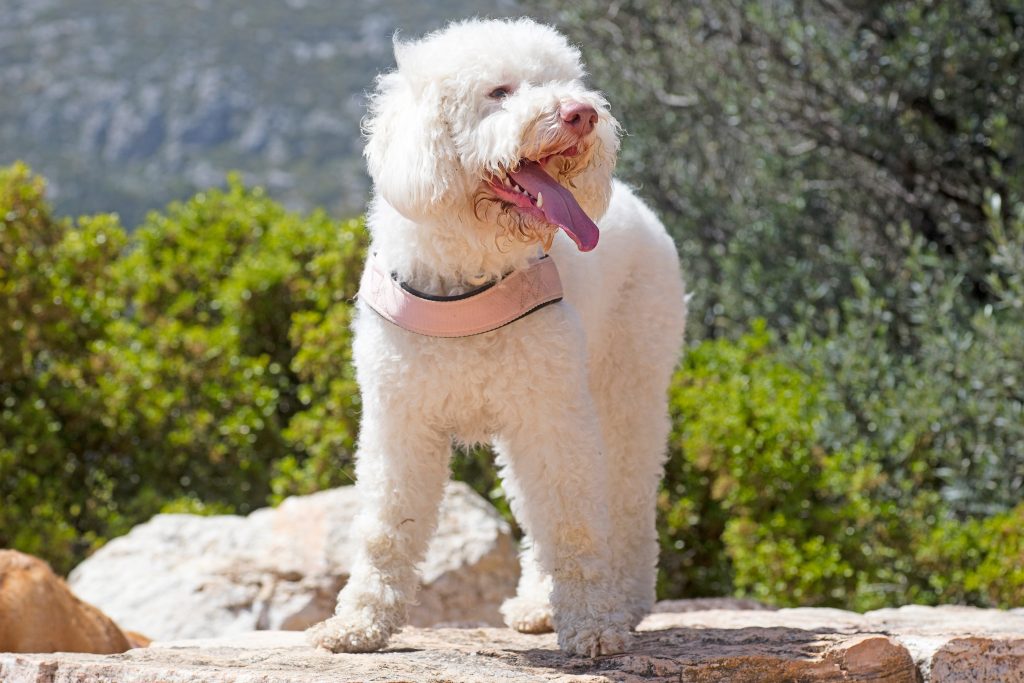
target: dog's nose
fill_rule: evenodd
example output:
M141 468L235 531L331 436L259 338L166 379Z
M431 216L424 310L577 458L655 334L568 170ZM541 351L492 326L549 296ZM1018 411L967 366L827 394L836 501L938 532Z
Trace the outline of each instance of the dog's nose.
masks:
M598 120L598 114L593 106L580 102L570 102L561 105L559 111L560 116L563 123L581 137L590 133L594 128Z

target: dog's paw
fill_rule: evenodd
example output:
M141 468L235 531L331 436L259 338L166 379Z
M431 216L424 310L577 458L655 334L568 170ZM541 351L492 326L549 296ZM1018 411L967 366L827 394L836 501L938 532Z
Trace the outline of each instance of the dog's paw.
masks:
M561 649L567 654L585 656L593 658L603 655L615 654L627 650L632 640L632 635L629 630L622 626L605 622L585 622L577 626L569 625L558 630L558 642Z
M332 617L312 627L306 631L307 638L311 645L336 653L374 652L384 647L390 638L391 632L379 624L367 619L345 615Z
M539 601L517 596L504 601L500 610L508 627L522 633L535 634L548 633L553 631L552 609L548 601Z
M552 616L550 607L544 606L542 607L536 607L530 611L523 612L513 617L506 616L506 624L511 628L521 633L528 634L543 634L553 632Z

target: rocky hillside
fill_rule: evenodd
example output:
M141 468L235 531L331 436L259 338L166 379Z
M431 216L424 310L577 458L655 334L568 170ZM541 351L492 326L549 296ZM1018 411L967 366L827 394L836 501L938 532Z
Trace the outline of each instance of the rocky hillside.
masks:
M243 171L247 181L265 185L274 196L295 209L321 205L338 215L360 211L368 186L360 156L359 122L374 75L392 64L391 36L396 29L412 37L454 18L475 14L506 15L515 12L514 0L497 0L489 4L458 0L408 4L399 0L151 0L131 4L118 0L5 0L0 11L0 165L22 158L51 180L51 196L61 214L117 210L128 227L136 224L147 210L221 181L231 168Z

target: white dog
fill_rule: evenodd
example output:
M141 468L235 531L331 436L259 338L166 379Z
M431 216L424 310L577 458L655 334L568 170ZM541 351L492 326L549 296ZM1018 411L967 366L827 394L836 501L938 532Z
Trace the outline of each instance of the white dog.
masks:
M485 333L410 331L362 286L354 326L354 359L363 399L356 476L366 504L356 526L362 545L333 617L309 631L313 643L338 653L380 649L403 624L418 587L417 568L435 527L453 443L493 442L513 511L527 533L518 594L501 608L509 626L528 633L555 629L563 651L593 656L621 651L654 601L657 553L655 502L669 427L666 392L681 347L685 318L684 293L675 246L654 214L612 175L618 144L617 125L601 95L584 87L580 53L552 28L524 20L460 22L415 42L395 44L398 69L380 77L366 124L368 166L376 188L368 219L375 273L391 273L393 292L376 295L430 301L435 309L513 279L547 251L561 276L564 298Z

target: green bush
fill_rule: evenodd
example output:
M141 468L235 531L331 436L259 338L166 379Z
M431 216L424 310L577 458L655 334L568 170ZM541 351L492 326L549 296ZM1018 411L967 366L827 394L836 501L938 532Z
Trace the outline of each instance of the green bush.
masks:
M271 486L277 496L346 481L355 431L355 387L348 361L348 318L357 283L366 236L359 221L335 222L321 212L304 217L287 211L258 189L248 190L233 176L226 189L201 193L184 203L171 205L165 214L151 214L134 236L135 247L118 263L118 275L133 316L112 327L110 343L102 351L116 415L134 421L129 427L150 469L138 472L142 481L159 483L154 495L159 501L182 495L201 501L221 501L242 512L265 503Z
M116 322L123 308L112 267L126 239L114 216L102 215L82 219L76 223L52 218L43 196L45 183L20 164L0 170L0 501L0 547L14 547L46 557L59 569L67 569L76 558L111 533L125 532L116 507L125 503L121 481L129 474L130 461L122 448L109 449L106 399L96 384L97 371L89 348L104 339L106 326Z
M690 351L672 386L673 434L662 499L662 537L666 552L662 562L662 595L743 593L781 603L846 604L857 590L855 539L864 520L857 519L856 499L844 487L856 482L870 482L877 476L861 453L829 453L819 443L816 431L824 410L820 382L781 361L763 322L734 344L723 340L703 343Z
M1024 604L1024 503L1009 511L984 518L969 520L965 523L949 522L938 525L921 543L917 555L923 570L928 573L928 583L937 601L944 602L966 603L1007 608Z
M19 164L0 174L0 397L0 544L44 556L64 571L89 550L161 510L245 511L289 494L349 482L358 398L348 358L348 322L366 240L360 221L336 222L321 213L299 217L232 177L226 190L212 190L150 216L129 242L113 216L84 217L77 224L53 219L43 197L43 182Z
M993 221L993 236L987 245L991 301L981 307L964 287L965 275L959 267L936 255L936 248L916 238L898 280L876 288L865 278L855 279L855 295L844 302L845 324L834 321L831 333L823 337L792 335L787 358L823 379L826 395L837 408L829 412L821 431L829 448L845 448L857 443L867 443L872 451L885 454L882 464L888 474L887 495L893 499L924 489L938 493L947 507L959 517L1005 512L1019 502L1024 489L1024 301L1024 205L1010 221ZM892 296L897 288L914 295Z
M790 360L790 352L759 323L736 342L715 339L691 349L671 389L674 430L659 509L659 527L663 550L659 590L663 597L737 593L780 605L819 605L866 609L910 602L969 601L979 605L1019 605L1024 585L1020 561L1024 530L1018 523L1024 508L989 516L957 516L954 501L943 500L934 469L947 452L941 438L923 442L911 428L904 442L861 441L837 446L830 431L832 416L845 414L828 389L826 374L810 372Z

